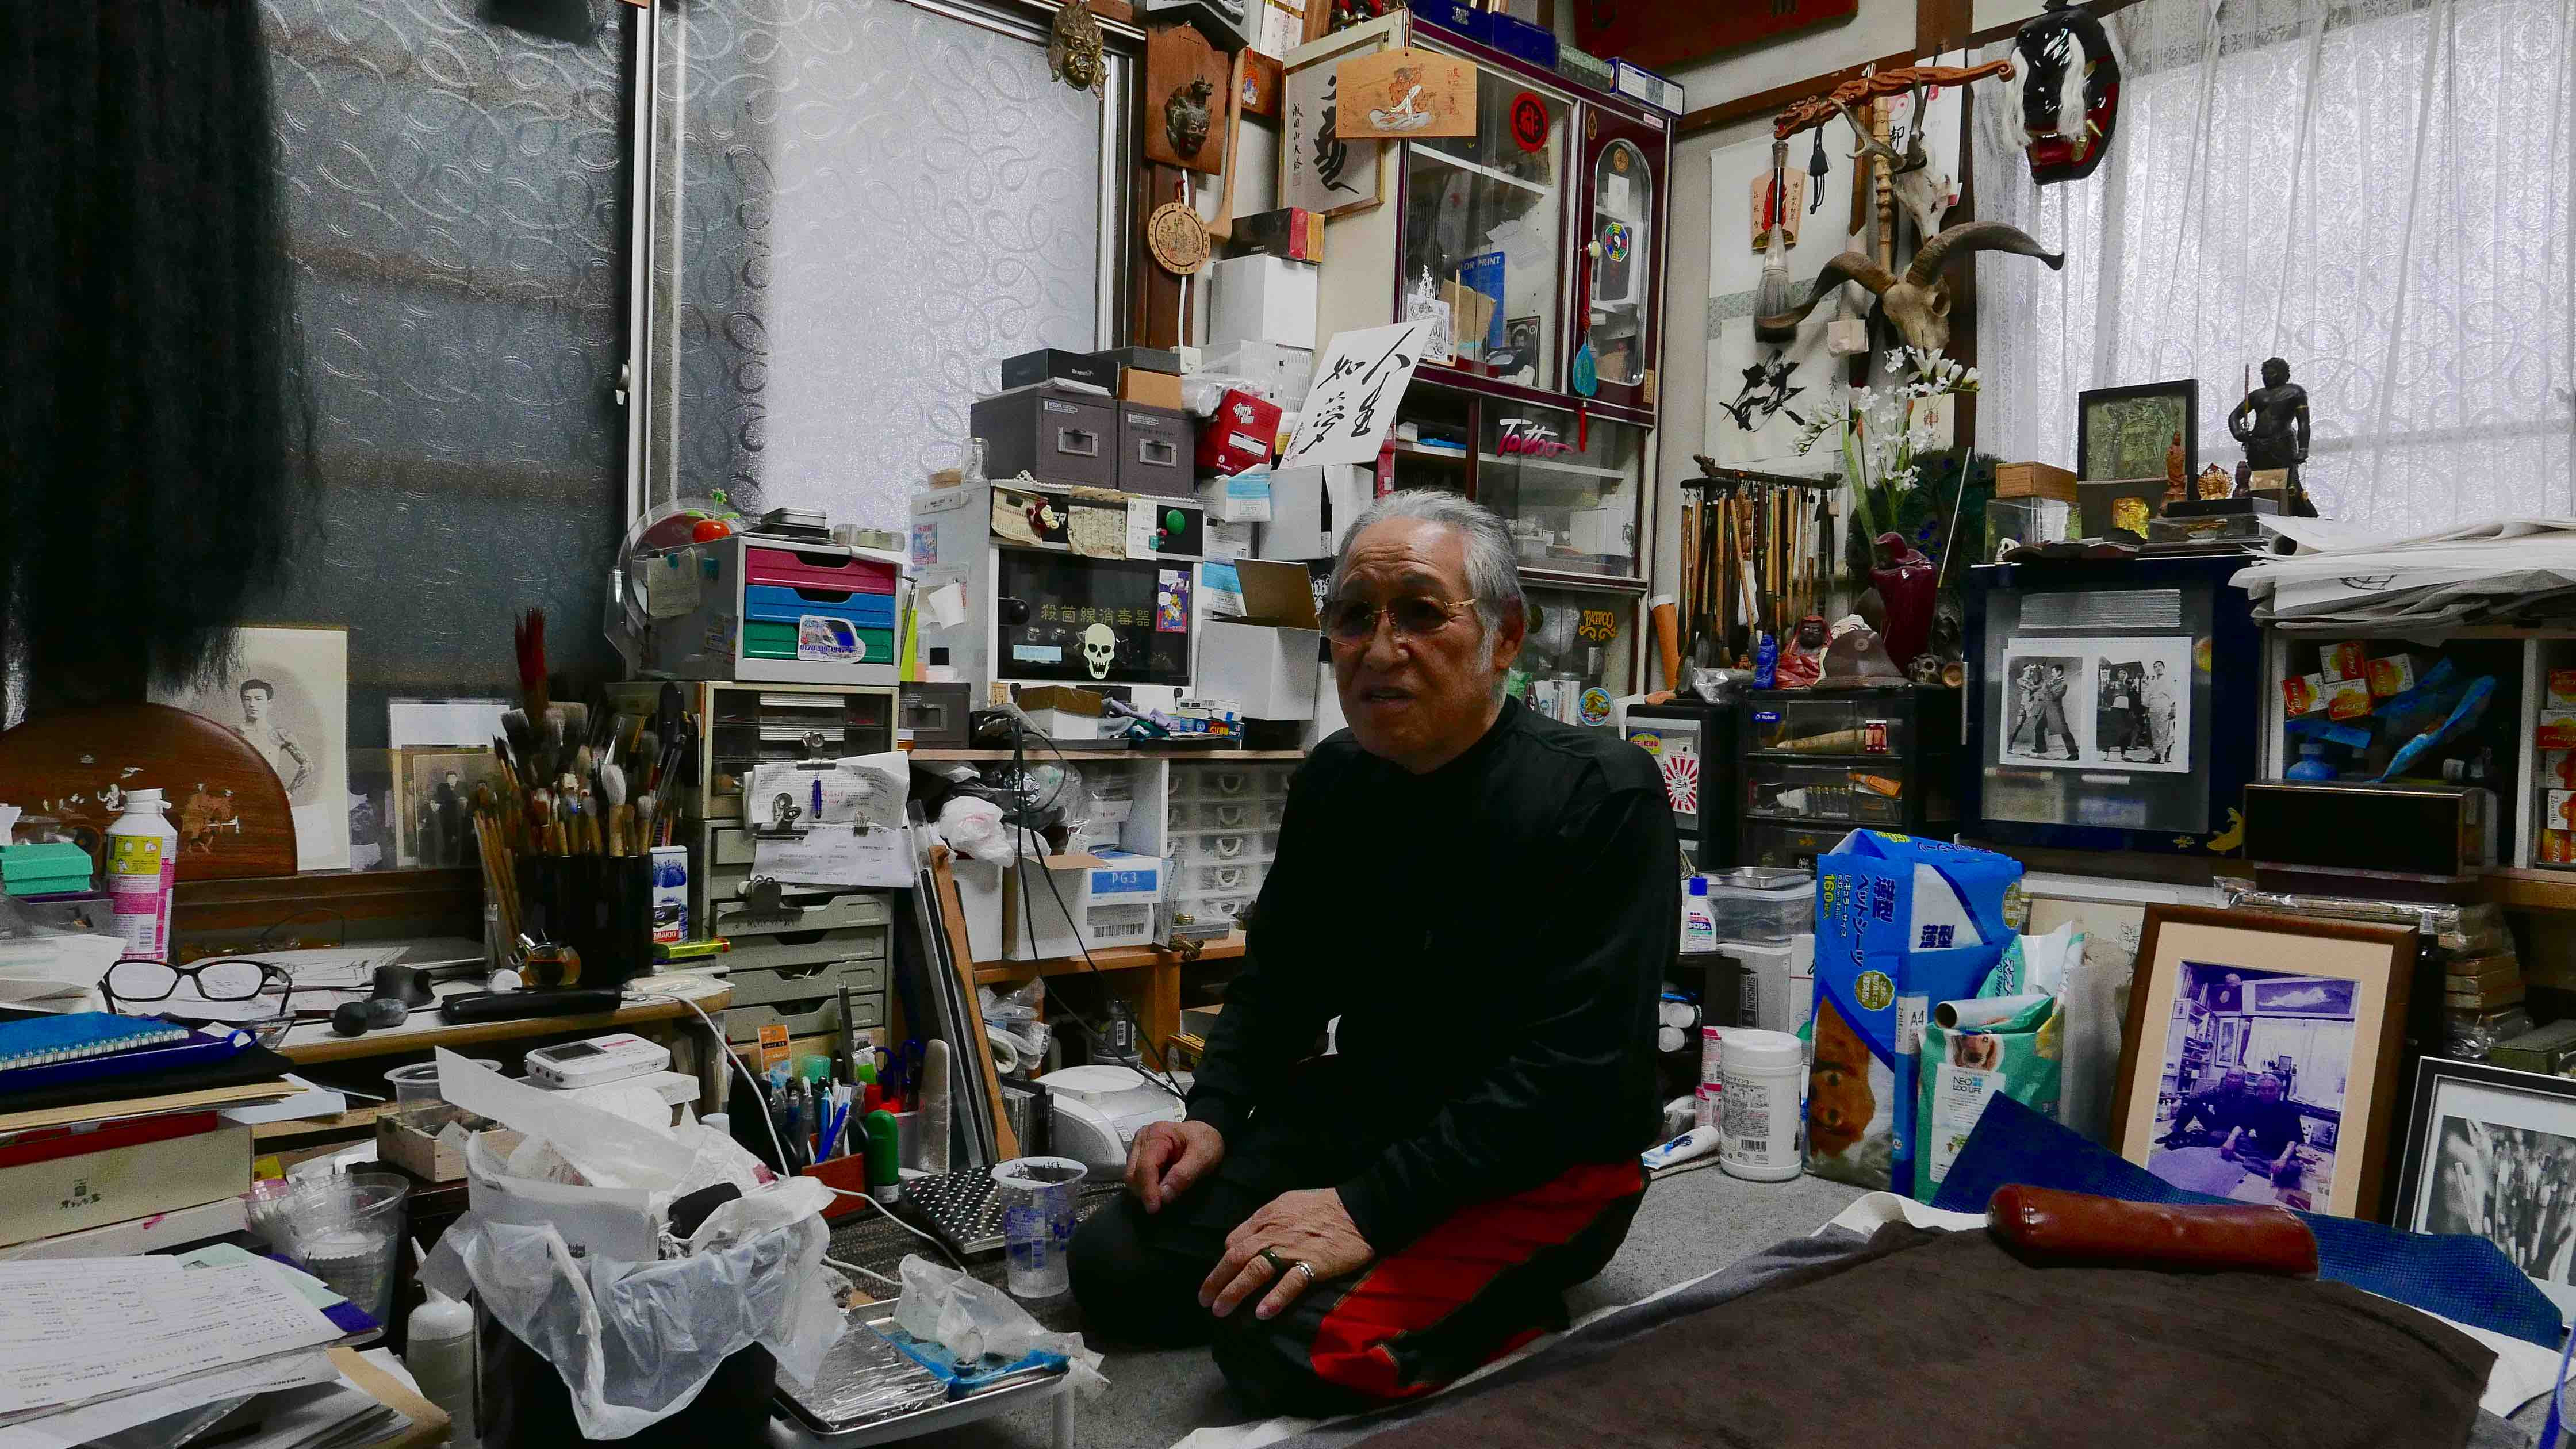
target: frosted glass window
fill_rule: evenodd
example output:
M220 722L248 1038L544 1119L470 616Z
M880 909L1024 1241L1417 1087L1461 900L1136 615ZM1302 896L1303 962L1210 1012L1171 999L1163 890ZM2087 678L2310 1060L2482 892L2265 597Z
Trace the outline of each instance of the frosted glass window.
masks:
M1086 350L1109 344L1119 301L1114 239L1125 235L1125 62L1115 62L1105 99L1050 78L1042 25L969 5L885 0L716 0L658 7L655 190L645 494L652 503L722 488L745 510L786 505L825 510L835 523L899 528L907 495L931 470L955 464L973 399L997 388L1000 359L1038 346Z

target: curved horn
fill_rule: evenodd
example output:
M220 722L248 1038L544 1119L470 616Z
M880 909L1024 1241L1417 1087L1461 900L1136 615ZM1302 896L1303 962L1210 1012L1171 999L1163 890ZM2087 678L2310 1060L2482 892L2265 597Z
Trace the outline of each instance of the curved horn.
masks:
M1883 295L1898 279L1867 256L1854 252L1845 252L1829 260L1817 275L1813 290L1807 300L1787 313L1755 318L1755 333L1759 340L1778 343L1794 339L1796 329L1821 301L1846 282L1858 282L1875 295Z
M1933 284L1954 255L1993 250L2037 257L2052 269L2062 269L2064 254L2048 250L2022 230L2000 221L1968 222L1948 229L1925 243L1915 255L1904 277L1912 286L1923 287Z

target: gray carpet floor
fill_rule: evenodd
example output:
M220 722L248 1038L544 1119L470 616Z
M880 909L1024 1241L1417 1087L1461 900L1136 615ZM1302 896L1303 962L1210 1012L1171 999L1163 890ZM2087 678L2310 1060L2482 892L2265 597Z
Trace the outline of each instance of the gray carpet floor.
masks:
M1651 1186L1623 1249L1601 1275L1569 1295L1569 1310L1578 1318L1598 1309L1633 1302L1675 1284L1714 1271L1759 1248L1815 1229L1860 1195L1859 1190L1809 1177L1778 1184L1746 1182L1709 1168L1670 1177ZM1231 1399L1204 1349L1110 1353L1102 1368L1112 1387L1097 1399L1077 1400L1076 1432L1079 1449L1164 1449L1197 1428L1240 1422L1250 1416ZM1048 1442L1048 1414L1042 1406L908 1442L940 1449L1043 1449ZM1073 1327L1069 1306L1051 1304L1039 1316L1051 1326Z

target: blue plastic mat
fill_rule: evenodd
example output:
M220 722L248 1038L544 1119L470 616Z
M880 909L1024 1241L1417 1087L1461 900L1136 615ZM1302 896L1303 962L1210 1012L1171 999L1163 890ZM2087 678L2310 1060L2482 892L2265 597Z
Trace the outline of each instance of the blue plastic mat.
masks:
M2471 1236L2419 1234L2352 1219L2301 1212L2318 1241L2321 1275L2453 1320L2557 1350L2564 1323L2555 1305L2491 1243ZM1999 1095L1991 1099L1939 1190L1933 1206L1950 1211L1984 1212L1996 1188L2020 1184L2142 1202L2225 1204L2231 1200L2176 1188L2020 1103Z

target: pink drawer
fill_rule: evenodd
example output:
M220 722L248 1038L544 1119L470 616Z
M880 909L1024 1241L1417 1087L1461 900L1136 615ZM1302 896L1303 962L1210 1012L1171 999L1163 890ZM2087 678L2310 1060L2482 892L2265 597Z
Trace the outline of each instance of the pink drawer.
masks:
M814 587L877 594L895 593L898 573L894 565L873 560L826 553L815 553L751 546L746 548L745 580L746 584L776 584L794 587Z

